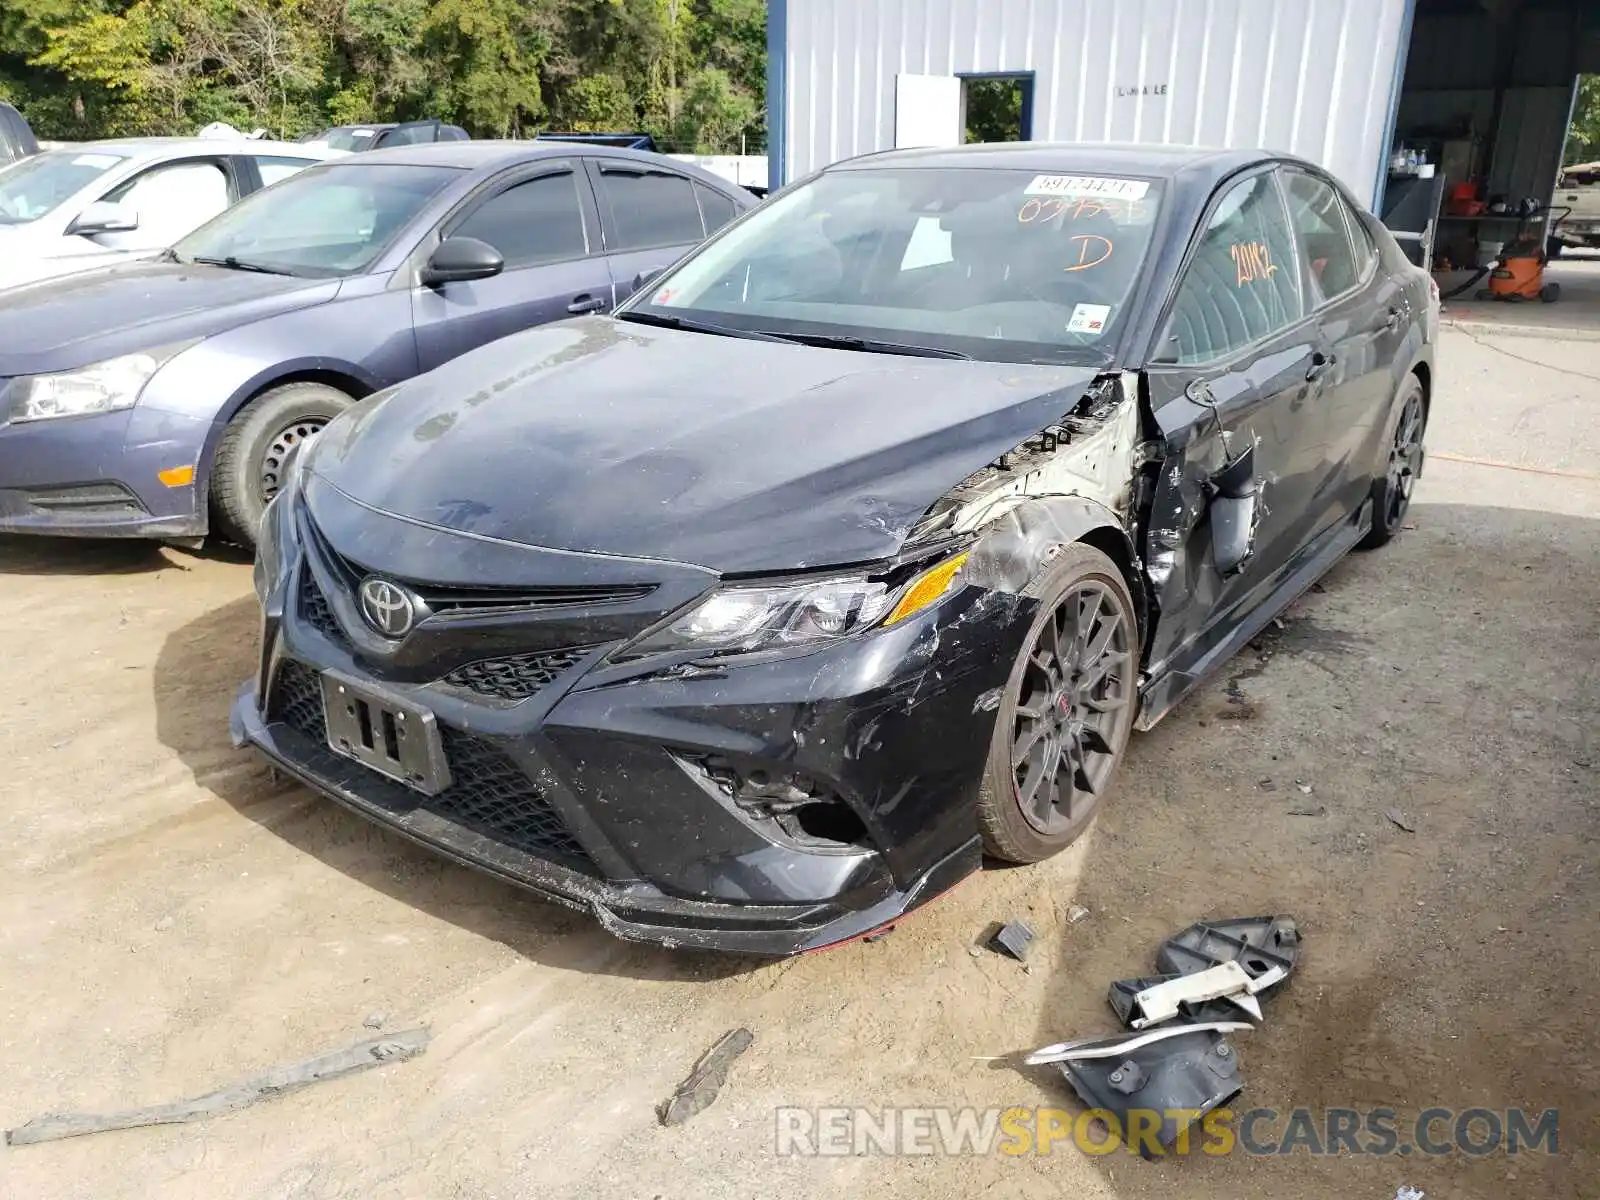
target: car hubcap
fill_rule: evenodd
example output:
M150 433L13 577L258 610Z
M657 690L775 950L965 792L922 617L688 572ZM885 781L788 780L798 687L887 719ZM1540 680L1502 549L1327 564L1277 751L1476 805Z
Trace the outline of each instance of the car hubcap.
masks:
M1388 471L1388 523L1391 528L1402 518L1409 504L1420 464L1423 421L1421 399L1413 394L1407 401L1400 418L1391 452Z
M263 458L259 476L259 485L263 502L270 501L278 492L280 485L280 475L293 449L301 443L309 440L327 424L327 418L309 417L300 419L280 430L269 445Z
M1065 830L1093 803L1108 781L1132 715L1132 662L1127 615L1117 595L1106 585L1088 580L1067 594L1040 628L1030 648L1017 699L1011 757L1014 798L1027 822L1047 836Z

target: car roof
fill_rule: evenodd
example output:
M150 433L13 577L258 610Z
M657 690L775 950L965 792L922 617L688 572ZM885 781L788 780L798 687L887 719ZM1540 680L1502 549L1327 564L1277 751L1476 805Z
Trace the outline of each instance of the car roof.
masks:
M1211 174L1219 178L1259 162L1279 160L1286 157L1263 150L1249 150L1155 144L1018 142L978 144L956 147L889 150L852 159L830 166L829 171L891 166L926 168L976 168L1051 171L1078 174L1111 173L1170 179L1178 175Z
M666 159L661 154L593 144L543 140L472 140L421 144L382 148L351 156L350 163L361 165L437 165L471 170L490 169L543 159L583 157L631 162L659 167L668 166L674 171L732 194L744 192L737 184L708 172L692 163Z
M177 137L145 137L138 138L109 139L65 145L61 150L78 153L113 153L130 158L157 158L203 150L219 153L252 154L275 154L314 159L330 159L344 156L342 152L302 144L262 139Z

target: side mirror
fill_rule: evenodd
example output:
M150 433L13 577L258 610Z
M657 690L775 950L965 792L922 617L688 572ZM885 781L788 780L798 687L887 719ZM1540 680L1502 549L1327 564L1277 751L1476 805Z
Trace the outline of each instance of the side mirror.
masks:
M1221 468L1211 479L1214 495L1209 507L1213 563L1225 578L1238 573L1253 554L1260 495L1259 483L1254 474L1254 443Z
M70 235L81 235L86 236L105 233L134 231L139 227L138 211L120 202L100 201L89 204L70 224L65 232Z
M499 274L504 268L504 258L495 248L480 240L468 237L450 237L441 242L432 253L419 275L422 285L432 287L453 282L464 282L489 278Z
M636 275L630 295L642 292L665 273L666 268L657 268Z

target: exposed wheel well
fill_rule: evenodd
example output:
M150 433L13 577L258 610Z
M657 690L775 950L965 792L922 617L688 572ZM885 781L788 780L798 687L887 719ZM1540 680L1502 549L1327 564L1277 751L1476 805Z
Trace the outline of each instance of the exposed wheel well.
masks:
M1089 530L1079 540L1107 555L1118 567L1134 601L1141 643L1148 637L1148 604L1143 580L1134 560L1127 537L1119 530L1104 526Z
M1425 412L1431 405L1431 370L1426 362L1418 362L1412 369L1412 374L1416 375L1423 390L1424 408Z

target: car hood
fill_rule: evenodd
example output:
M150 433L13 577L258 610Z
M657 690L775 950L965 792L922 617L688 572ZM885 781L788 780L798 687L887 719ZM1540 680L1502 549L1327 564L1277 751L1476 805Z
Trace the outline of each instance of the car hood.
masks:
M338 282L244 272L215 267L159 262L134 262L0 290L0 377L67 370L120 355L208 336L254 320L325 301L338 293Z
M327 428L306 461L306 470L362 505L418 523L531 546L678 561L729 573L755 573L879 560L896 553L910 528L945 491L1070 410L1096 373L1093 368L989 363L881 355L680 332L600 317L539 328L489 345L355 408Z

